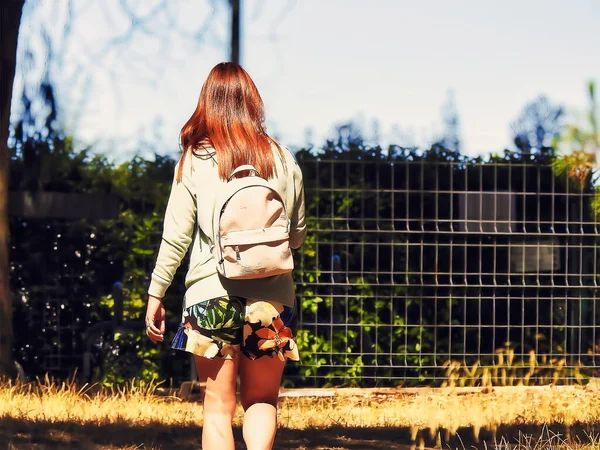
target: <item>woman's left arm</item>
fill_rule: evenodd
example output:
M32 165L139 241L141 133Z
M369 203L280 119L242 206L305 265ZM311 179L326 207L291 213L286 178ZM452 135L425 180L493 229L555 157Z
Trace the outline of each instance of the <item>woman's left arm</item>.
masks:
M171 283L177 270L186 254L195 233L197 208L196 203L196 196L192 176L192 157L187 155L181 181L174 179L165 214L161 245L159 249L148 292L151 296L162 299ZM175 169L175 179L179 170L180 160Z
M302 173L298 164L296 163L294 167L293 177L294 183L294 194L295 198L294 205L294 211L291 220L290 245L292 248L296 249L300 247L304 241L307 232L305 216L305 204L304 187Z

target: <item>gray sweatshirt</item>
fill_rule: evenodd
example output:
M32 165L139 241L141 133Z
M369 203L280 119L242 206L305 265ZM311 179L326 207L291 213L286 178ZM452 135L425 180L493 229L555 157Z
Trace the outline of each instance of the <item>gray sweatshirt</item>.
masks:
M222 277L217 273L215 260L210 250L210 240L207 236L212 236L213 217L215 213L217 192L227 183L219 177L216 160L209 156L208 150L203 150L199 157L188 152L185 158L181 183L174 180L166 210L161 244L159 250L148 293L153 296L162 298L170 285L177 270L191 245L190 263L185 280L186 292L184 300L184 308L209 299L231 295L262 300L276 301L288 306L293 306L295 301L294 286L291 273L263 279L249 280L229 280ZM274 150L276 174L268 183L281 194L287 210L291 212L291 223L290 244L292 248L298 248L304 240L306 233L304 195L302 176L299 166L289 150L283 148L284 166L278 151ZM177 175L180 162L174 171Z

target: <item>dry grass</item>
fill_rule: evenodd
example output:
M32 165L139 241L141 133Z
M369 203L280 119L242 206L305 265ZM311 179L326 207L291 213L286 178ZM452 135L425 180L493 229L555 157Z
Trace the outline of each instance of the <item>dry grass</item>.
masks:
M453 389L443 390L425 389L419 394L396 393L368 394L362 397L352 397L339 396L327 399L301 398L284 401L280 408L281 424L286 427L301 429L327 426L360 427L407 427L413 429L448 429L451 433L466 427L496 429L501 425L540 425L553 423L570 426L576 424L600 424L600 392L594 392L580 387L571 387L497 389L486 391L473 391L466 393Z
M517 428L530 434L520 434L520 448L536 449L572 446L580 439L590 449L600 450L600 444L592 426L600 424L600 390L578 386L547 388L501 388L467 392L451 388L443 390L425 389L417 392L397 391L369 392L363 395L339 395L323 398L282 398L279 411L281 428L276 449L384 449L405 448L412 443L417 445L467 447L478 442L480 437L488 440L496 437L503 449L519 445ZM202 422L199 405L173 397L157 395L157 385L132 384L119 389L107 390L88 386L81 388L72 383L56 384L47 380L29 384L0 383L0 442L12 449L61 449L65 448L124 449L185 449L198 448ZM235 425L241 424L242 412L239 408ZM539 433L544 425L549 425L546 436ZM514 435L502 441L507 432Z
M102 425L123 422L134 423L143 425L159 423L163 425L185 424L195 426L201 426L202 422L197 404L183 402L176 398L156 395L158 385L141 382L134 382L116 389L106 389L95 386L78 387L74 382L64 382L57 384L48 379L34 383L0 383L0 417L10 417L17 420L89 423Z
M446 380L442 386L480 386L484 387L501 386L561 385L576 384L581 384L592 377L596 371L589 367L567 364L567 359L558 357L551 358L547 355L538 355L531 350L526 358L517 357L514 349L508 346L496 350L493 363L489 365L484 365L479 362L469 366L459 361L447 361L445 365L446 369Z

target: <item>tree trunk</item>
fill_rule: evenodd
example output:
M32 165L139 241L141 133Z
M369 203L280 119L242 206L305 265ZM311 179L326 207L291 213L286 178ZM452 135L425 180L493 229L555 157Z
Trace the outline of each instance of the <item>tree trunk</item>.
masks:
M12 302L10 293L9 274L9 242L8 199L9 165L8 145L10 113L17 52L17 41L24 0L1 0L0 5L0 374L14 375L13 352Z

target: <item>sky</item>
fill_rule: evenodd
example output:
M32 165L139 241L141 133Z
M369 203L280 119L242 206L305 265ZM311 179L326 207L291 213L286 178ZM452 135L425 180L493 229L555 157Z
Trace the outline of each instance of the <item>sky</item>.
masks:
M446 0L242 0L242 63L259 88L266 107L268 131L286 145L297 149L309 141L317 146L335 134L335 125L355 121L367 137L374 136L374 122L378 122L378 142L426 146L442 134L442 108L451 94L459 117L462 152L473 156L512 148L511 125L526 103L544 93L552 102L564 105L573 117L587 108L586 82L593 78L600 84L600 0L506 0L502 1ZM128 35L130 21L116 0L76 0L68 39L61 41L66 15L65 0L30 0L20 35L20 49L34 40L44 25L63 51L60 60L51 71L57 84L64 126L79 141L117 158L126 158L137 152L174 153L178 148L178 133L195 108L199 91L211 68L229 57L229 14L226 0L170 0L168 14L158 14ZM128 3L142 16L151 13L155 0ZM22 85L25 58L20 51L16 90Z

